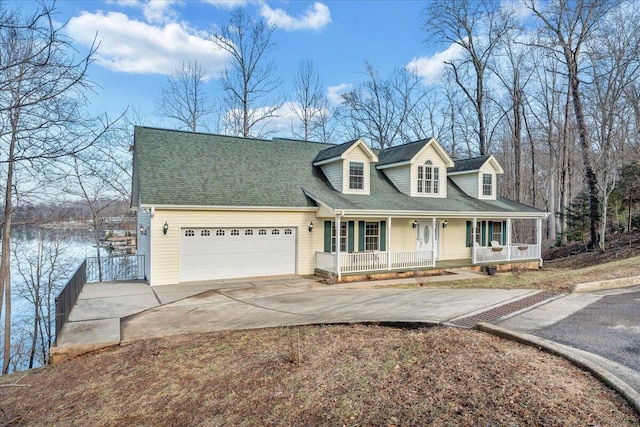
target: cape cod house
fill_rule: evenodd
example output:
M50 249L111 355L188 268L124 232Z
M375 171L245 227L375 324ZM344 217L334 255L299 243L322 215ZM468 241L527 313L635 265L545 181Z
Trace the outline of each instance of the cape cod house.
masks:
M434 138L382 150L373 150L361 139L337 145L281 139L264 140L141 127L136 127L134 140L132 206L138 216L138 253L145 256L145 276L151 285L275 275L324 273L334 275L339 281L344 275L434 268L443 266L525 261L542 262L540 249L542 222L547 216L546 212L497 196L497 176L504 171L493 155L461 160L453 160ZM528 223L533 232L525 239L515 242L513 221Z

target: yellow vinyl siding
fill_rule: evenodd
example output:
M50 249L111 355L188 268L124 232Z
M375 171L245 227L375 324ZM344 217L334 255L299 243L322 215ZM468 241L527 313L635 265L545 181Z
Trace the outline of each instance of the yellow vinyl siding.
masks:
M156 209L150 233L153 244L153 261L151 268L150 285L156 285L175 284L179 283L180 265L180 234L182 229L190 227L198 228L231 227L292 227L297 228L297 245L296 262L298 274L313 274L315 267L315 251L323 251L323 231L322 222L316 218L314 212L264 212L222 211L160 210ZM169 226L168 234L164 235L161 229L166 220ZM310 222L314 222L314 228L312 232L307 231Z
M480 172L478 175L478 198L488 200L495 200L497 191L496 182L497 176L495 168L491 164L491 162L487 162L480 168ZM482 192L483 174L491 174L492 178L492 196L484 196Z
M402 218L392 218L391 223L392 223L391 232L391 244L388 248L392 251L415 251L416 247L416 234L411 224L413 220Z
M411 196L415 197L446 198L447 194L447 188L446 184L447 180L447 165L444 160L434 148L433 145L428 145L415 156L412 162L411 169ZM439 193L435 194L423 193L418 193L417 186L417 169L418 165L424 165L427 160L431 160L433 166L439 168Z
M347 158L343 161L342 178L343 176L342 187L342 192L345 194L370 194L370 159L360 146L357 146L349 152ZM349 188L349 162L359 162L364 164L364 175L363 179L364 181L363 190L355 190Z
M441 250L439 260L450 260L471 258L471 248L466 247L466 219L447 219L448 224L446 228L440 228L440 244Z

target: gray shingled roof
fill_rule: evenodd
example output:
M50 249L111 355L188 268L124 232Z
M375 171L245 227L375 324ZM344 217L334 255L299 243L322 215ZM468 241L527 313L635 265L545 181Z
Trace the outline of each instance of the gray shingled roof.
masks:
M470 171L479 170L490 157L490 155L485 155L467 159L454 159L455 166L451 168L447 168L449 173L466 171Z
M319 162L330 159L335 158L340 156L349 149L353 145L360 139L356 139L339 145L334 145L319 152L315 158L313 159L313 163Z
M386 149L379 152L378 155L379 159L378 166L383 166L383 165L399 163L411 160L430 140L431 138L422 140Z
M544 211L503 198L495 200L481 200L468 196L451 180L447 180L447 198L433 198L411 197L401 193L391 184L387 180L382 171L376 169L375 164L371 164L371 196L343 194L326 186L314 190L304 186L304 190L315 200L323 203L337 210L376 210L399 211L455 212L502 213L540 213Z
M444 199L410 197L399 192L372 163L370 172L371 195L345 195L331 188L320 168L311 165L319 154L338 147L328 144L278 139L272 141L141 127L135 127L134 167L140 200L143 205L211 206L235 206L312 207L321 202L335 209L362 210L468 212L517 212L538 213L543 211L505 199L493 201L481 201L464 194L450 179L447 183L448 198Z

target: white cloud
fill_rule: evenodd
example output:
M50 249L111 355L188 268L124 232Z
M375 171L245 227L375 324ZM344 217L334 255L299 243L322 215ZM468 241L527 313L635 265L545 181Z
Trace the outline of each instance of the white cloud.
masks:
M414 58L407 66L408 69L428 82L432 82L437 79L446 67L445 63L459 57L462 52L462 48L457 44L452 44L445 51L437 53L430 57L422 57Z
M230 59L228 53L215 48L205 35L176 23L168 23L160 26L156 26L130 18L125 14L113 12L105 14L101 12L93 13L84 12L79 16L71 18L67 27L68 34L77 42L86 46L90 45L97 31L100 45L96 54L99 64L111 70L130 73L153 73L169 75L184 61L197 60L207 72L209 78L221 71Z
M144 16L147 21L153 23L159 23L168 22L174 20L179 14L171 7L176 4L182 4L182 0L112 0L107 3L115 4L122 7L127 7L136 8L142 10Z
M327 97L332 104L337 105L341 103L342 101L341 95L347 92L352 89L353 85L349 83L342 83L335 86L331 86L327 88Z
M304 15L297 17L293 17L282 9L273 9L265 3L262 5L261 14L269 24L288 31L295 30L305 30L310 29L315 30L319 30L328 25L331 21L331 17L329 9L325 4L317 2L305 11Z
M174 3L178 3L177 1L165 0L151 0L143 5L143 11L144 15L148 22L155 23L161 23L166 22L172 20L177 17L177 13L170 8Z
M204 0L204 2L212 5L219 8L226 9L233 9L237 7L242 7L248 4L257 3L261 3L261 0Z

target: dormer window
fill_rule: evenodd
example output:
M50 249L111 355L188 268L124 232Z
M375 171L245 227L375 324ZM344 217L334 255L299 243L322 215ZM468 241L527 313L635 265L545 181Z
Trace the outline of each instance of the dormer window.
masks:
M349 162L349 189L358 190L364 190L364 163L360 162Z
M488 174L484 173L482 177L482 192L483 196L492 196L493 193L492 188L493 190L492 179L492 174Z
M433 166L432 160L427 160L424 165L419 165L418 167L417 174L418 178L417 183L417 189L418 193L425 194L438 194L440 189L439 180L439 168Z

